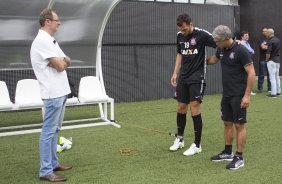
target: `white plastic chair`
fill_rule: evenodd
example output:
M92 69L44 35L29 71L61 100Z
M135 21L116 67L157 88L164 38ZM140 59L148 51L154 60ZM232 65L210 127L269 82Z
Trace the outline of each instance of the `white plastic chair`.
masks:
M8 89L6 83L4 81L0 81L0 111L3 110L8 110L13 108L13 104L10 100Z
M66 105L69 106L75 105L79 103L78 98L76 97L71 97L73 98L68 98L66 102Z
M109 98L105 93L99 80L98 77L91 76L87 76L81 78L79 86L78 96L80 103L89 103L102 102L106 102L110 99Z
M40 95L40 90L39 85L37 80L33 79L25 79L18 81L16 88L15 100L15 104L16 108L22 109L27 108L33 108L37 107L42 108L43 106L44 105Z
M86 76L81 78L79 86L78 96L80 103L85 104L93 104L98 103L101 117L102 117L106 120L108 120L107 113L107 103L110 103L110 120L114 120L114 99L109 97L110 96L106 95L105 90L102 85L98 77L92 76ZM104 105L104 109L102 105L102 103Z

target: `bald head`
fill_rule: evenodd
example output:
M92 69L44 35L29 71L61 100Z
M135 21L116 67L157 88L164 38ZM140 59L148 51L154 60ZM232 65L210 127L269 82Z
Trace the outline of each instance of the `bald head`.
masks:
M266 34L268 38L270 38L274 37L274 30L271 28L267 29L267 30Z

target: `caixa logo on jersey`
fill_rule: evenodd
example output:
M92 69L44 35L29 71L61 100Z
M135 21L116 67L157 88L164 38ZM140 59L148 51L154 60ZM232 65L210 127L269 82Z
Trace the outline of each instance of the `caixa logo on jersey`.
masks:
M182 55L193 55L198 54L198 50L196 49L188 49L180 51L182 52Z

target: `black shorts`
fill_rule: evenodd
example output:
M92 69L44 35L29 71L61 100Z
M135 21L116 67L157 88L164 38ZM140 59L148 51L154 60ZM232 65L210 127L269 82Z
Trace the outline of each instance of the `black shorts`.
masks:
M240 107L241 101L243 97L222 97L221 104L221 119L224 121L228 121L236 123L245 123L247 122L246 117L246 108L242 108Z
M188 84L183 81L178 81L178 84L176 88L176 98L178 101L179 102L188 104L193 101L197 101L200 103L202 102L204 94L205 88L205 83L196 83Z

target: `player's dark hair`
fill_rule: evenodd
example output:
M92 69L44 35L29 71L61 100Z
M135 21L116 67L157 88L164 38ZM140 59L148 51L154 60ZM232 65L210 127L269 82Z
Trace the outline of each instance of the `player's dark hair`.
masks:
M177 26L180 26L178 27L183 26L181 25L185 22L187 25L191 23L192 21L191 17L187 14L185 13L180 15L179 15L177 19Z

